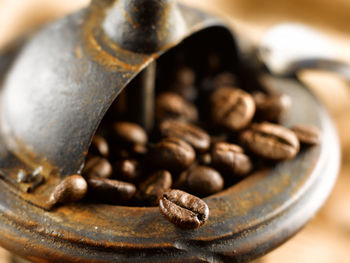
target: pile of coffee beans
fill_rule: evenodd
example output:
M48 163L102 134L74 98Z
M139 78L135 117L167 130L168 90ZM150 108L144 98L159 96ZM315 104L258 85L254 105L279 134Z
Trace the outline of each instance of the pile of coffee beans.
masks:
M51 206L61 203L73 202L84 198L90 202L134 206L159 206L161 212L169 221L182 228L195 228L204 224L209 216L209 208L201 198L215 194L236 183L263 166L273 165L277 162L294 158L302 147L318 144L320 140L320 133L317 128L302 124L287 128L280 124L292 103L287 95L260 91L249 93L236 86L234 74L223 73L216 76L211 80L210 85L203 88L194 89L195 74L189 68L183 68L177 75L177 79L171 86L157 94L155 104L155 127L151 132L147 132L138 124L118 117L104 125L105 129L94 136L81 175L69 176L57 186L49 201Z

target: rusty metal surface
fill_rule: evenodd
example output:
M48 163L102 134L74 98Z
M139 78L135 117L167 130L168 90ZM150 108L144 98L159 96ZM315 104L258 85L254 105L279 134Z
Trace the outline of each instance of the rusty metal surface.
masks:
M166 35L154 36L153 43L143 51L148 53L138 53L140 46L120 42L117 36L108 30L113 27L104 20L105 15L122 12L126 19L125 29L136 21L127 1L119 1L122 5L112 5L118 1L106 0L94 0L90 8L70 16L47 27L37 34L24 48L5 80L1 94L0 177L0 245L34 262L246 262L266 253L290 237L306 223L322 204L332 188L336 176L339 160L339 147L333 126L327 114L312 95L295 81L283 79L271 79L271 86L293 97L293 107L286 121L286 125L302 122L316 125L324 132L321 145L302 152L294 160L278 164L274 169L253 175L240 183L216 195L206 198L210 211L210 218L204 226L195 230L183 230L175 227L161 216L157 208L128 207L81 203L58 208L50 213L44 210L47 196L64 175L79 172L92 137L105 113L121 90L146 66L195 32L216 40L216 47L229 62L227 68L239 74L239 69L235 68L237 50L231 34L220 21L196 10L181 5L173 6L167 1L159 1L160 8L176 8L164 13L170 17L169 24L175 16L185 26L174 35L165 27L156 29ZM34 193L28 193L29 185L18 184L16 180L19 169L33 173L40 166L47 183L38 187Z

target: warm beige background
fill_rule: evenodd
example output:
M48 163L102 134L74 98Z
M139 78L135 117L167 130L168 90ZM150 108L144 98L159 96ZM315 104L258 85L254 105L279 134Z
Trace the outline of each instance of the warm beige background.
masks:
M334 191L327 203L324 207L306 228L290 241L264 258L263 263L350 263L350 257L350 131L350 85L333 74L309 71L301 73L301 78L316 92L329 109L338 127L343 148L343 167L338 181ZM339 57L350 62L350 0L223 0L183 0L183 1L221 15L229 19L237 32L244 34L252 40L258 42L269 27L275 24L288 21L301 22L314 27L330 37L336 44L336 51ZM45 21L57 18L66 13L88 4L89 0L0 0L0 47L10 42L17 36L35 27ZM7 252L0 249L0 263L7 263Z

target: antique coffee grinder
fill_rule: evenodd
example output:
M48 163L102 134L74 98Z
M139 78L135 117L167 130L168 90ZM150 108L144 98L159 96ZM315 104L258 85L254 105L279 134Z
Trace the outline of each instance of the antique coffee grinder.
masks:
M158 208L133 207L80 203L60 207L52 211L47 211L47 199L52 190L64 177L81 171L91 140L106 112L124 89L138 102L138 122L150 130L153 124L152 112L156 72L165 68L171 71L178 49L183 49L199 75L210 74L200 67L212 54L220 60L219 66L213 66L213 71L230 71L241 77L241 85L247 87L255 77L254 72L247 69L249 61L242 59L242 54L229 27L220 19L171 0L93 0L89 7L45 27L27 42L15 58L3 62L0 111L1 116L0 151L0 245L12 252L34 262L247 262L265 254L285 241L300 229L314 214L324 202L334 184L339 162L339 146L331 120L316 98L295 80L269 77L269 85L291 96L295 103L285 122L292 123L296 120L318 126L323 132L321 145L299 155L296 159L276 165L274 169L254 175L216 195L205 198L211 213L209 221L201 228L194 230L183 230L172 225L159 215ZM141 85L139 89L131 90L130 82L136 77L140 79ZM25 180L28 174L32 175L33 180Z

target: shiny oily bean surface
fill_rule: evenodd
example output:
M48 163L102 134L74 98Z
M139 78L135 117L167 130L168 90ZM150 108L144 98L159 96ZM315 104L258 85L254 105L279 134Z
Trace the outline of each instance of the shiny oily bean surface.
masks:
M316 127L311 125L301 124L297 124L299 125L294 125L291 129L296 135L299 140L301 144L306 145L316 145L320 143L321 139L321 131Z
M250 172L252 168L252 164L250 159L247 155L243 153L243 149L239 146L234 144L224 142L220 142L213 145L211 152L212 165L220 171L231 174L236 175L245 175Z
M210 145L210 136L205 131L198 127L189 123L184 122L175 120L165 120L160 125L160 132L162 136L167 137L176 137L181 139L185 141L191 145L194 149L200 152L205 152L209 149Z
M147 133L146 132L142 127L137 124L129 122L117 122L113 124L113 129L116 140L119 142L133 146L134 145L143 145L147 143L148 139Z
M183 180L183 185L187 191L191 193L202 197L211 195L216 193L222 190L224 186L224 180L221 175L218 171L210 167L206 166L196 166L184 172L179 177L185 177L181 180Z
M129 182L133 182L138 180L142 175L140 164L138 161L131 159L125 159L127 160L122 160L117 162L114 167L115 169L115 176L120 179Z
M255 104L252 96L243 90L231 87L223 87L218 89L212 94L211 99L211 111L214 124L215 123L232 131L240 130L246 127L251 121L254 115L255 111Z
M111 165L107 159L100 157L93 157L87 161L83 169L82 173L85 178L94 177L96 177L107 178L111 176L113 170Z
M189 121L195 121L198 117L198 113L196 107L191 103L187 101L179 95L173 92L166 92L159 95L156 99L156 112L155 110L157 120L161 121L167 119L179 119Z
M153 206L157 206L158 204L159 199L164 192L171 188L172 184L172 178L170 172L169 172L165 170L160 170L155 172L143 182L139 185L139 190L137 193L137 199L142 202L147 203Z
M108 157L109 153L109 146L106 140L101 136L97 134L96 133L93 137L90 148L90 152L96 155L99 155L104 157Z
M286 112L290 109L291 105L291 100L289 96L284 94L274 94L270 95L259 92L254 92L253 96L256 106L256 117L260 120L272 122L280 122L283 118Z
M65 178L60 184L56 186L48 201L48 204L50 208L59 203L63 204L67 203L74 202L81 200L85 195L87 191L88 187L87 183L83 177L79 175L73 175Z
M255 124L241 134L241 139L244 144L254 153L265 158L273 160L283 160L290 159L294 158L297 154L299 150L299 142L294 132L280 125L268 123L262 123L260 124Z
M147 156L149 162L153 167L157 167L161 169L164 169L172 171L181 171L187 168L195 161L196 155L195 151L189 144L182 140L178 138L172 137L168 137L170 138L165 138L158 142L150 152Z
M134 184L129 183L121 181L95 177L88 179L89 191L90 195L95 198L104 202L113 203L122 203L131 199L134 195L136 191L136 188Z
M159 207L162 214L172 223L179 227L192 229L197 228L204 224L207 220L209 216L209 209L207 205L204 201L197 197L180 190L169 190L163 194L159 201Z

